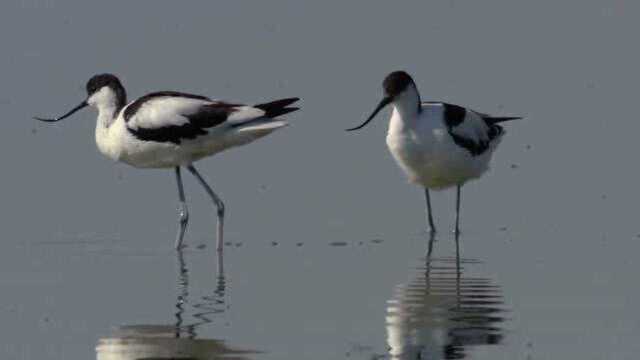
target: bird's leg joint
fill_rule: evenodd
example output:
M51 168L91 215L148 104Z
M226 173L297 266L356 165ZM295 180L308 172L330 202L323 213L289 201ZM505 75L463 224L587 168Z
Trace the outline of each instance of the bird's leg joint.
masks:
M220 217L224 217L226 209L224 203L220 200L219 199L216 203L217 207L217 215Z
M189 213L186 204L182 203L181 203L178 208L179 220L181 224L185 224L188 223L189 217Z

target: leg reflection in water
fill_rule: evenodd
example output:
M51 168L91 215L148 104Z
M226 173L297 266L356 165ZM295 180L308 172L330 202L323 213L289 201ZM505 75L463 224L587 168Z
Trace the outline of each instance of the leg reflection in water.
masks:
M471 349L477 346L498 344L502 340L503 332L500 325L504 320L501 314L505 311L500 287L494 284L490 278L467 275L464 271L480 265L480 261L460 258L459 233L455 233L455 257L434 257L435 235L431 233L427 251L418 272L408 284L400 284L395 289L393 299L388 301L386 318L387 340L391 359L462 359L467 357Z
M178 279L178 294L175 306L177 310L175 314L176 321L175 330L176 339L185 336L193 340L197 336L196 329L202 326L213 323L215 315L224 313L226 309L225 293L226 287L223 258L222 253L218 253L217 270L215 277L215 287L211 294L200 297L199 301L192 305L194 312L191 316L197 320L186 325L184 320L185 310L185 305L189 305L189 271L185 261L184 252L182 250L177 251L178 269L179 267Z
M184 252L177 251L178 277L177 281L178 293L175 305L175 325L131 325L118 327L112 336L101 338L96 349L98 360L168 359L173 358L199 360L223 358L230 360L236 360L249 359L249 355L260 353L252 350L243 350L229 346L222 340L198 338L198 331L207 326L212 326L216 324L216 316L222 314L226 311L228 304L226 297L226 284L222 259L222 254L218 255L218 264L213 289L209 295L202 296L192 305L190 301L189 271ZM189 321L190 317L195 320Z

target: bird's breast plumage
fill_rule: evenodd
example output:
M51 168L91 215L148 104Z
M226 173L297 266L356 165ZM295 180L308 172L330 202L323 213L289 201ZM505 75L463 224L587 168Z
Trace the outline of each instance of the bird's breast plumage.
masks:
M101 119L100 114L96 125L95 138L97 147L100 152L107 157L115 161L121 161L125 148L123 144L126 133L124 122L121 117L118 117L114 120L110 121Z

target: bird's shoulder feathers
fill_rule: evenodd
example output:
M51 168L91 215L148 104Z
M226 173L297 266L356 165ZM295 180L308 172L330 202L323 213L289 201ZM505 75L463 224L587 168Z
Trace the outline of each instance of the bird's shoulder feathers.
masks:
M503 128L486 120L493 118L489 116L459 105L442 102L424 102L422 106L435 106L442 107L441 114L443 123L446 127L449 134L457 145L465 149L475 156L483 154L490 146L491 142L503 134Z

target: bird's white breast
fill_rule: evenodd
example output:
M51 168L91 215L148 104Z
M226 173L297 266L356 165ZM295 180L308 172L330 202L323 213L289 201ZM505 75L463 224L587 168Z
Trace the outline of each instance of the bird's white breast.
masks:
M122 142L122 133L125 131L123 118L118 118L114 120L111 119L111 115L106 111L100 111L96 124L95 135L96 144L99 150L102 154L115 161L120 160L123 151Z

